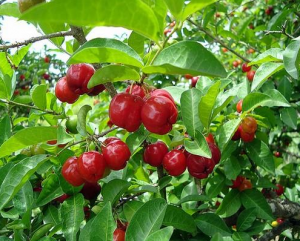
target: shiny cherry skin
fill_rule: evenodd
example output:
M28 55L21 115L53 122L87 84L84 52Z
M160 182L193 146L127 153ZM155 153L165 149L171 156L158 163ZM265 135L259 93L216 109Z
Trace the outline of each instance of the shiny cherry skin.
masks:
M21 74L20 77L20 79L21 81L25 80L25 75Z
M50 75L46 73L45 74L44 72L43 77L45 80L49 80L50 79Z
M88 200L92 200L96 199L98 195L99 195L101 191L101 187L99 183L92 183L86 182L83 186L83 187L80 192L81 193L83 194L84 198Z
M150 93L151 97L159 96L163 96L169 99L175 104L175 102L173 98L169 92L163 89L157 89L155 90Z
M238 176L235 180L231 181L233 182L232 186L229 186L233 189L235 189L239 188L245 179L246 178L242 176Z
M81 155L78 159L78 169L83 179L87 182L95 183L100 179L102 178L105 170L106 164L103 155L98 152L94 151L89 151L91 152L86 152Z
M254 78L255 74L255 71L253 70L249 70L251 71L247 72L247 79L250 81L248 82L252 82Z
M257 128L257 123L255 119L256 118L251 117L247 117L243 119L241 124L243 131L249 134L252 134L256 132Z
M236 141L240 139L241 137L242 128L240 124L238 128L232 137L231 140Z
M137 130L140 126L142 122L141 115L141 111L144 104L144 100L140 97L135 95L133 95L126 93L120 93L116 95L115 95L112 100L109 107L109 117L112 123L120 127L125 129L129 132L133 132Z
M248 66L247 63L243 63L242 66L242 72L249 72L251 70L251 66Z
M161 135L167 134L168 132L172 130L172 125L176 122L178 114L177 108L173 102L169 98L162 96L151 96L145 103L142 108L141 116L143 124L148 131Z
M78 158L76 157L71 157L67 159L67 160L63 165L62 170L62 174L66 181L70 183L71 185L75 186L79 186L83 184L84 184L85 181L81 175L78 168L78 161L77 163Z
M160 141L157 142L152 144L151 144L146 147L144 152L143 157L144 162L149 164L154 167L157 167L162 165L163 160L164 156L168 153L168 148L164 142Z
M237 61L233 61L233 65L235 68L239 66L239 63Z
M208 145L210 149L212 154L212 158L211 159L216 163L214 164L218 164L220 162L221 158L221 154L220 150L216 144L212 143L208 143Z
M195 78L194 76L191 80L191 87L196 87L197 81L198 83L199 78L197 75Z
M239 191L243 191L247 189L252 189L252 184L250 180L246 179L244 179L241 185L238 187Z
M83 63L79 63L81 64L75 64L70 66L67 72L66 76L68 85L73 92L79 95L85 94L93 91L93 89L88 89L87 85L89 81L95 72L95 70L91 65Z
M236 106L237 112L240 113L242 112L242 107L243 99L239 100Z
M143 87L139 85L135 84L134 85L130 85L126 88L125 92L131 94L131 95L135 95L141 97L143 99L145 96L145 91Z
M280 157L281 155L281 153L277 151L277 152L274 153L275 158L276 157Z
M275 191L277 195L278 196L282 195L284 192L284 187L280 184L276 184L277 189L276 187Z
M164 169L168 172L169 175L174 176L178 176L182 174L183 174L187 167L185 155L180 151L178 150L172 150L165 155L163 159L163 165Z
M246 132L242 131L244 130L242 128L240 133L241 139L242 141L248 143L246 142L251 142L253 141L255 137L255 133L250 134Z
M87 94L90 96L96 96L98 95L106 89L104 85L103 84L99 84L101 85L98 85L92 88L92 91Z
M212 173L213 170L215 166L215 162L211 159L200 156L195 155L191 154L187 159L187 167L190 174L192 176L199 179L203 179L207 178L210 173Z
M66 77L62 77L57 83L55 89L55 94L58 99L62 102L66 102L70 104L72 104L77 101L77 100L79 97L79 95L73 92L69 87L67 83Z
M271 15L273 11L273 6L269 6L265 11L266 15Z
M205 138L208 144L209 143L215 143L214 137L213 137L212 133L209 133Z
M110 137L106 139L103 143L104 146L106 146L113 142L117 142L121 141L119 138L115 137Z
M102 148L103 155L106 163L109 168L113 170L119 170L123 169L126 165L128 160L130 159L131 153L128 147L123 141L119 140L112 140L112 141Z
M118 228L114 231L113 236L113 241L125 241L125 231L121 230L123 229L118 229Z

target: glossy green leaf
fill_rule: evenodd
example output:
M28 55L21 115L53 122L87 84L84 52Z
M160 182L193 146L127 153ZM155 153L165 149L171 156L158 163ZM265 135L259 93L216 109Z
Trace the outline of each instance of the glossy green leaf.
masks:
M134 215L131 220L127 229L126 234L125 241L146 241L147 237L159 229L162 224L165 213L167 208L167 202L163 199L154 199L149 201L142 206Z
M209 236L213 236L214 234L219 233L223 236L231 236L231 232L230 230L225 223L218 215L211 213L204 213L206 214L202 214L195 219L196 224L199 229L205 234Z
M271 76L284 68L284 67L283 63L280 63L268 62L263 64L257 69L251 87L251 91L258 90L268 79Z
M1 71L3 75L7 75L11 77L12 76L14 71L13 70L7 60L6 55L4 52L0 52L0 71Z
M283 122L288 126L295 130L297 129L297 122L298 116L297 111L293 108L285 108L280 110L280 115Z
M291 83L288 78L284 77L286 78L282 78L279 83L278 90L285 98L286 100L290 100L290 98L292 94L292 87Z
M242 37L244 33L247 29L247 28L249 25L253 20L254 16L252 15L248 16L250 17L245 17L243 20L242 18L237 28L237 36Z
M180 199L180 201L176 204L179 205L186 202L194 201L198 202L199 201L210 201L211 199L206 196L202 195L187 195L189 196L185 196L185 197Z
M290 107L290 104L285 98L278 90L274 89L270 89L266 91L263 93L271 97L271 99L270 103L265 104L265 106L270 106L268 107L277 106L286 107Z
M0 189L1 196L0 197L0 210L2 210L5 206L18 192L40 166L48 160L46 155L37 155L35 156L26 158L19 162L11 168L2 183Z
M238 217L237 222L237 230L240 231L244 231L251 227L256 218L257 214L257 210L254 206L253 208L246 209L242 211Z
M12 75L4 75L4 76L2 79L0 75L0 98L7 99L11 99L12 96L16 86L16 77L15 72L12 72ZM24 96L26 95L21 95L23 96L18 96L19 98ZM17 102L16 100L17 98L14 100ZM0 54L1 56L1 51ZM1 70L1 65L0 68ZM1 62L1 58L0 60Z
M206 184L206 193L209 198L213 198L218 196L225 185L225 177L221 175L216 175L209 179L207 186Z
M45 4L41 4L34 8L30 9L21 16L22 20L34 21L40 23L40 22L63 23L67 23L78 26L107 26L122 27L133 30L142 35L155 41L158 41L160 33L158 20L152 9L146 4L138 0L131 0L129 5L127 0L110 0L112 1L100 0L96 1L92 0L67 0L63 1L55 0Z
M11 59L15 66L18 67L21 62L28 52L31 46L31 44L28 45L23 47L19 49L18 50L12 57L11 55Z
M76 241L77 232L79 231L81 222L84 220L84 212L83 208L84 204L84 199L82 195L83 194L78 194L74 196L72 196L64 201L62 205L61 211L62 223L62 231L67 241Z
M5 3L0 5L0 16L9 16L18 18L21 14L18 7L18 3L14 2L16 3Z
M51 205L49 205L46 210L45 210L43 219L45 223L52 223L56 225L62 224L61 223L60 208L56 208L55 206Z
M238 127L241 121L240 119L232 119L234 120L230 120L224 124L219 127L217 131L217 134L219 137L218 145L221 150L223 150L231 139Z
M170 93L174 99L175 103L179 105L180 105L181 99L182 94L186 91L186 89L176 86L169 86L162 88L164 89Z
M66 132L66 130L63 126L59 126L57 129L57 143L60 144L64 144L68 143L73 140L74 140L74 137Z
M46 224L45 224L39 227L33 234L30 240L31 241L40 241L42 237L44 237L48 232L54 225L50 223Z
M255 93L251 93L244 98L246 99L243 99L242 109L245 113L245 111L250 111L254 109L259 106L261 106L265 103L270 101L272 99L267 95L262 93L258 93L259 92Z
M239 190L235 189L231 189L229 193L226 194L223 200L216 213L217 214L222 215L222 217L229 217L236 213L240 208L241 206L240 194Z
M37 144L51 140L55 140L57 137L57 129L53 127L43 127L39 126L41 127L32 127L26 128L17 132L16 134L12 136L0 146L0 157L5 157L3 156L9 155L14 152L29 146Z
M188 214L180 208L175 206L169 205L168 205L163 221L163 225L168 226L172 226L176 229L191 233L195 233L196 231L196 225L192 216Z
M292 42L291 42L284 51L283 56L284 67L289 74L295 79L297 79L299 78L299 74L300 66L299 68L300 62L300 40L296 40Z
M144 203L143 202L132 200L134 201L128 202L123 206L123 211L127 221L130 223L131 220L133 216L137 211L140 207L142 207Z
M246 209L254 207L257 208L257 216L260 218L268 220L274 220L271 209L262 193L258 190L254 189L247 189L249 190L244 190L241 194L241 200L243 205Z
M282 61L283 59L283 53L282 49L278 48L272 48L260 54L249 63L248 62L248 66L260 64L264 64L263 63L275 61L275 62Z
M40 24L39 22L39 27L40 27L44 34L49 34L67 30L66 25L63 23L44 22L43 22L41 22ZM58 37L56 38L52 38L49 40L55 44L56 45L60 47L64 40L64 37Z
M227 159L224 164L224 172L227 178L231 180L235 180L238 175L240 174L241 170L241 165L239 161L235 156L231 155L230 158ZM222 154L223 156L223 153Z
M39 108L43 110L46 109L47 105L46 93L47 91L47 85L43 84L45 85L37 85L33 86L33 87L31 91L31 95L33 103Z
M259 166L272 173L275 173L275 166L272 153L271 152L267 144L262 141L256 139L251 142L246 144L246 148L247 152L251 155L251 159Z
M119 179L115 179L105 184L105 185L102 190L102 194L104 202L109 202L112 204L119 200L119 199L124 192L127 191L130 186L130 183L124 180Z
M180 101L181 107L181 113L184 125L185 125L190 136L194 138L196 135L196 130L198 131L202 131L203 127L200 121L199 116L198 107L201 97L201 91L195 88L186 91L182 93Z
M4 115L0 122L0 145L10 137L12 133L11 126L10 117L8 115Z
M184 20L190 15L196 12L201 10L207 6L217 1L218 0L191 0L186 6L183 12L182 17L181 19Z
M80 135L85 136L87 135L86 125L88 112L93 109L92 108L92 107L88 105L85 105L81 107L78 113L77 129Z
M137 151L144 141L145 141L149 134L148 130L147 132L142 126L139 130L129 135L126 140L126 143L132 155Z
M223 109L227 107L235 97L237 95L231 95L231 93L230 92L226 92L221 94L219 94L216 101L212 115L211 120L212 118L212 122L216 117Z
M286 20L288 15L290 14L290 10L289 12L287 8L286 10L279 11L276 15L274 15L270 21L268 23L267 29L273 31L280 31L282 26Z
M133 49L141 56L145 55L144 54L145 48L144 46L146 38L141 35L133 31L130 35L128 39L128 45Z
M31 183L28 180L22 187L12 200L13 202L14 207L19 211L19 214L23 214L27 212L29 210L31 210L33 202L33 191Z
M219 233L217 233L213 235L210 241L224 241L224 237Z
M109 65L104 67L97 70L90 80L88 84L88 88L91 88L100 84L103 84L109 82L115 82L120 81L133 80L137 81L141 78L140 77L139 73L135 70L131 68L126 66L116 65Z
M171 13L175 18L176 19L180 20L184 5L184 0L164 0L167 6Z
M244 232L235 232L232 237L234 241L252 241L252 240L249 234Z
M153 233L145 240L147 241L169 241L171 238L173 232L173 228L171 227L166 227Z
M196 135L194 140L184 140L184 146L187 151L192 154L201 156L209 158L211 158L211 152L206 141L205 137L200 132L196 130L195 133Z
M151 66L147 66L143 68L143 72L147 74L159 73L164 74L170 74L174 75L178 74L182 75L188 73L195 76L199 75L219 77L226 77L227 74L223 66L215 56L199 43L194 41L182 41L172 45L162 50L158 55Z

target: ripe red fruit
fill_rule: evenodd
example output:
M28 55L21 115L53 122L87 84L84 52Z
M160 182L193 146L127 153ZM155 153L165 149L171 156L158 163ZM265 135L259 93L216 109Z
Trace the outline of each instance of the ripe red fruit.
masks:
M118 228L114 231L113 236L113 241L125 241L125 233L122 229L118 229Z
M127 230L128 222L123 222L119 220L117 220L117 228L122 230L125 231Z
M45 74L44 72L43 77L45 80L49 80L50 79L50 75L46 73Z
M277 218L276 220L278 224L282 224L284 221L284 219L282 218Z
M276 184L277 189L276 187L275 191L278 196L279 196L283 194L284 192L284 187L280 184Z
M164 169L168 172L169 175L174 176L178 176L182 174L185 170L187 165L186 164L186 160L185 156L181 151L177 150L172 150L165 155L163 159L163 165Z
M228 52L228 49L224 47L222 49L223 54L224 53Z
M241 124L243 131L249 134L252 134L256 132L257 128L257 123L255 119L256 118L251 117L247 117L243 119Z
M46 63L50 63L50 59L47 55L44 59L45 64Z
M237 61L233 61L233 65L235 68L239 66L237 65L239 65Z
M280 157L281 155L281 153L277 151L277 152L274 153L275 158L276 157Z
M251 83L253 80L255 75L255 71L253 70L249 70L251 71L247 72L247 78Z
M110 119L109 119L107 123L107 127L108 125L111 129L113 125L114 125Z
M236 189L240 187L240 186L243 182L245 179L246 178L242 176L238 176L235 180L232 180L233 182L232 186L229 186L233 189Z
M15 90L14 93L15 96L20 94L20 91L19 90Z
M79 95L74 93L69 87L67 83L66 77L62 77L57 83L55 89L55 94L58 99L62 102L66 102L70 104L74 103L79 97Z
M248 133L243 131L243 130L242 128L240 134L242 141L248 143L246 142L251 142L253 141L255 137L255 133L251 133L251 134Z
M250 180L246 179L244 179L241 185L238 187L239 191L243 191L247 189L252 189L252 184Z
M191 87L195 87L199 79L199 77L193 77L191 80Z
M271 15L273 11L273 7L271 6L269 6L265 11L266 15Z
M70 66L67 72L66 76L68 85L71 90L75 93L79 95L81 95L85 93L88 93L93 91L93 89L88 89L87 86L90 79L93 75L95 72L95 70L91 65L82 63L80 64L75 64Z
M207 178L210 173L212 173L213 170L215 166L215 162L211 159L200 156L195 155L191 154L187 159L187 165L190 175L196 178L201 179Z
M241 137L242 128L240 124L238 128L232 137L231 140L235 141L240 139Z
M143 157L144 162L149 164L154 167L157 167L162 165L163 160L164 156L168 153L168 148L164 142L160 141L157 142L152 144L151 144L146 147L144 152Z
M187 79L192 79L193 77L193 76L189 74L185 74L184 77Z
M68 194L64 194L59 197L53 200L60 203L63 203L66 199L70 197Z
M120 93L116 95L115 95L112 100L109 107L109 117L112 123L127 130L127 131L132 132L136 131L140 126L142 122L141 115L142 108L144 104L144 103L143 99L138 96L129 94L127 93Z
M23 81L25 79L25 75L21 74L20 76L20 80Z
M167 133L172 130L172 125L176 122L178 114L177 108L173 102L169 98L162 96L151 96L145 103L142 108L141 115L142 121L146 129L151 132L158 134L163 135Z
M214 137L213 137L212 133L209 133L205 138L208 144L209 143L215 143Z
M242 107L243 99L239 100L239 101L236 106L237 112L240 113L242 112Z
M101 185L100 187L99 183L92 183L86 182L80 192L81 193L82 193L85 199L90 200L96 199L99 194L100 194L101 190Z
M239 59L235 60L237 61L238 65L242 64L242 61Z
M98 95L105 90L105 86L103 84L99 84L101 85L98 85L92 88L92 91L87 94L90 96L96 96Z
M164 31L164 35L167 35L169 33L173 31L170 29L165 29Z
M95 183L100 179L102 178L105 170L106 165L104 160L103 155L95 151L89 151L91 152L86 152L81 155L78 159L78 169L80 174L84 180L88 182Z
M161 96L165 97L169 99L175 104L174 100L170 93L167 91L163 89L157 89L155 90L150 93L151 97L160 96Z
M217 18L221 17L221 14L217 12L215 15L216 19Z
M212 158L211 159L213 160L215 164L218 164L219 163L221 158L221 154L220 150L217 145L216 145L213 143L208 143L208 145L210 149L212 154Z
M132 95L136 95L142 98L146 97L145 96L145 91L143 87L139 85L135 84L133 85L131 85L126 88L125 92L130 94Z
M168 25L172 28L175 26L176 22L174 21L172 22Z
M23 86L21 86L21 89L25 90L23 91L28 91L29 90L29 86L27 85Z
M254 25L253 24L249 24L249 28L252 29L254 29Z
M70 183L70 184L74 186L78 186L82 185L85 181L84 180L81 176L79 172L78 167L77 157L71 157L67 159L67 160L63 165L62 170L62 174L66 181Z
M102 147L102 150L105 161L108 167L113 170L120 170L124 168L131 155L130 151L128 147L124 142L119 139L118 140L111 138L110 139L110 140L105 143L105 142L103 143L107 146Z
M46 142L48 143L46 144L51 145L56 145L57 144L57 140L51 140Z
M251 70L251 66L248 66L247 63L243 63L242 68L242 72L249 72Z

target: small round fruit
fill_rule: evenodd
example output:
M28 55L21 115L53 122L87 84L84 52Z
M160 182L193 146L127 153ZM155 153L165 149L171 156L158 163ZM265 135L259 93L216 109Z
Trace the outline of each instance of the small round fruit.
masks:
M228 52L228 49L224 47L222 49L223 54L224 53Z
M60 203L62 203L71 196L67 195L69 194L64 194L59 197L53 200Z
M233 183L232 186L229 186L233 189L236 189L240 187L240 186L243 182L245 179L246 178L242 176L238 176L235 180L232 180Z
M62 170L62 174L66 181L70 183L70 184L74 186L78 186L82 185L85 181L84 180L79 172L78 167L77 157L71 157L67 159L67 160L63 165Z
M86 152L81 155L78 159L78 169L80 174L84 180L91 183L95 183L100 179L102 178L105 170L106 164L103 155L98 152L94 151L89 151L91 152Z
M252 189L252 184L250 180L246 179L245 179L239 187L238 186L239 191L243 191L247 189Z
M213 137L212 133L209 133L205 138L208 144L209 143L215 143L214 137Z
M165 155L163 159L163 165L164 169L168 172L169 175L174 176L178 176L185 172L186 166L186 160L185 156L181 151L177 150L172 150Z
M151 144L146 147L144 152L143 157L144 162L149 164L154 167L157 167L162 165L163 160L164 156L168 153L168 148L164 142L160 141L157 142L152 144Z
M74 93L69 87L67 83L66 77L62 77L57 83L55 89L55 94L58 99L62 102L68 102L66 103L72 104L77 101L77 100L79 97L79 95Z
M241 124L243 131L249 134L252 134L256 132L257 128L257 123L255 119L256 118L251 117L247 117L243 119Z
M212 154L212 158L211 159L216 163L214 164L218 164L220 162L221 158L221 154L220 150L216 144L212 143L208 143L208 145L210 149Z
M13 94L15 96L19 95L20 93L20 91L19 90L15 90Z
M150 93L151 97L159 96L163 96L169 99L175 104L175 102L171 94L167 91L163 89L157 89L155 90Z
M50 59L47 55L44 59L45 64L46 63L50 63Z
M273 11L273 6L269 6L265 11L266 15L271 15Z
M25 80L25 75L21 74L20 77L20 79L21 81Z
M284 221L284 219L282 218L277 218L276 221L277 221L279 225L283 223Z
M88 200L92 200L96 199L99 194L100 194L101 190L101 185L100 187L99 183L92 183L86 182L83 186L83 187L80 192L81 193L83 194L84 198Z
M122 229L118 229L118 228L114 231L113 236L113 241L125 241L125 233Z
M19 9L21 13L25 12L25 11L34 6L40 3L46 2L46 0L18 0Z
M277 151L277 152L274 153L275 158L276 157L280 157L281 155L281 153Z
M242 107L243 99L239 100L236 106L237 112L240 113L242 112Z
M277 189L276 187L275 191L277 195L278 196L282 195L284 192L284 187L280 184L276 184Z
M142 98L142 100L145 96L145 92L144 88L140 85L136 84L132 85L130 85L126 88L125 92L130 94L132 95L136 95Z
M277 227L279 225L277 221L272 221L271 226L273 227Z
M101 85L98 85L92 88L92 91L87 94L90 96L96 96L98 95L106 89L104 85L103 84L99 84Z
M70 66L67 72L66 76L68 85L71 90L75 93L79 95L85 94L93 91L93 89L88 89L87 85L89 81L95 72L95 69L91 65L83 63L79 64L75 64Z
M231 140L236 141L240 139L241 137L242 128L240 124L238 128L232 137Z
M215 166L215 162L211 159L200 156L195 155L191 154L187 159L187 167L190 174L192 176L199 179L203 179L207 178L210 173L212 173L213 170Z
M78 133L77 126L77 116L70 116L66 122L66 127L68 131L74 134L77 134Z
M251 66L248 66L247 63L243 63L242 68L242 72L249 72L251 70Z
M233 65L235 68L239 66L237 65L239 65L237 61L233 61Z
M50 79L50 75L46 73L45 74L44 72L43 77L45 80L49 80Z
M253 70L249 70L251 71L247 72L247 77L250 82L252 82L254 78L255 74L255 71Z
M250 134L241 130L240 134L242 141L248 143L248 142L252 142L253 141L255 137L255 133Z
M193 77L193 76L189 74L185 74L184 77L187 79L192 79Z
M199 78L197 75L195 78L194 76L191 80L191 87L196 87L197 81L198 83Z
M46 142L48 143L46 144L51 145L56 145L57 144L57 140L50 140Z

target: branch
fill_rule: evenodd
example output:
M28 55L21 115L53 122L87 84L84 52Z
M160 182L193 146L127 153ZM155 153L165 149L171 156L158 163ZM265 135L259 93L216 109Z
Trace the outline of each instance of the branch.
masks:
M135 198L144 194L145 193L142 192L129 196L122 198L120 202L116 205L115 209L117 209L122 206L129 201L135 199Z
M281 30L279 31L270 31L268 30L264 31L266 35L273 34L282 34L288 37L289 38L294 39L294 37L288 33L286 31L286 26L287 22L286 20L282 26L281 25Z
M278 199L269 199L267 200L274 216L276 217L280 217L285 219L289 219L300 220L300 204L293 202L287 199L282 199L276 198Z
M284 231L292 227L293 226L292 223L291 224L289 220L287 220L283 222L283 223L276 227L272 229L265 234L256 241L267 241L272 240L277 236L279 235Z

